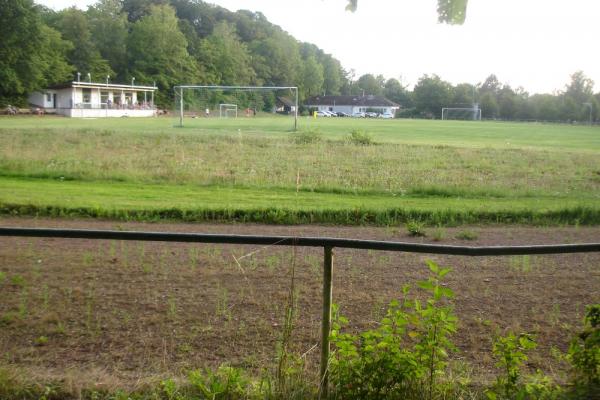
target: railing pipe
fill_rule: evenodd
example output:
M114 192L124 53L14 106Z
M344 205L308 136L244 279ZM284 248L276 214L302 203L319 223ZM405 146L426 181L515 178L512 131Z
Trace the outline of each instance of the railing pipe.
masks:
M185 233L130 231L98 230L0 227L0 236L44 237L119 240L206 243L313 247L330 247L390 251L469 256L489 256L551 254L593 252L600 251L600 243L567 244L515 246L465 246L443 245L387 241L316 237L271 236L247 235Z

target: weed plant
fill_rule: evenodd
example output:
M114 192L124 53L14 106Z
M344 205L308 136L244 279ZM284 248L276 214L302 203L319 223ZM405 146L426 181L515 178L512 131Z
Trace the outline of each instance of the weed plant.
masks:
M358 129L353 129L348 136L348 140L351 144L367 146L375 144L372 134L364 130Z

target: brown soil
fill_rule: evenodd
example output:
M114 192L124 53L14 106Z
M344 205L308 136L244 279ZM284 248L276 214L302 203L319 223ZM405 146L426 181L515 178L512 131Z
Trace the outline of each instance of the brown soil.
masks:
M134 386L142 378L181 374L184 370L225 363L257 370L273 365L282 325L283 312L289 291L291 266L295 264L298 295L298 316L293 338L296 350L307 355L309 363L317 363L321 312L322 250L302 248L51 239L0 237L0 363L25 370L28 374L61 377L84 375ZM403 284L413 285L427 276L426 259L454 268L447 278L447 285L457 293L453 303L461 324L455 340L460 350L451 357L468 362L476 375L485 376L494 369L490 342L495 331L534 332L540 345L531 358L530 366L552 374L562 367L550 354L552 346L564 351L572 334L579 328L586 304L600 302L600 253L566 255L475 258L336 249L334 258L334 301L340 305L341 313L350 318L352 330L376 326L390 300L400 297ZM405 229L364 227L117 223L109 221L0 218L0 226L49 227L314 236L429 242L433 240L410 238ZM443 228L441 244L506 245L600 242L600 227L545 228L507 227ZM467 229L478 237L470 241L455 238ZM431 238L437 229L429 228Z

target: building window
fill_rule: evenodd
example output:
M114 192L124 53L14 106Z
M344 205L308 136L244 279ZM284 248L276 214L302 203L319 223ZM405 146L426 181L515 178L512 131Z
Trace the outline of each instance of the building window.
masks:
M126 105L130 105L132 104L133 96L131 92L125 92L125 103Z
M100 100L101 104L107 104L108 102L109 97L109 93L106 91L101 91L100 94Z
M46 93L46 100L47 102L51 102L52 100L52 94L50 93Z
M85 103L91 103L91 89L89 88L83 88L82 91L82 102Z

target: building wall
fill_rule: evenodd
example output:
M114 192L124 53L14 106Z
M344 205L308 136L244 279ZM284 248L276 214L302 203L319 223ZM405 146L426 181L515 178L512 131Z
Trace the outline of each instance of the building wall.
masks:
M85 109L82 108L78 109L60 109L56 112L67 117L82 118L93 118L116 117L151 117L155 116L155 110L149 109L136 109L132 110L128 109Z

